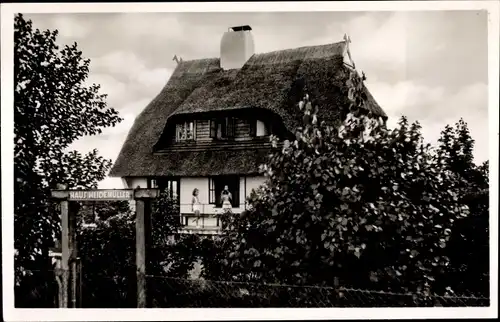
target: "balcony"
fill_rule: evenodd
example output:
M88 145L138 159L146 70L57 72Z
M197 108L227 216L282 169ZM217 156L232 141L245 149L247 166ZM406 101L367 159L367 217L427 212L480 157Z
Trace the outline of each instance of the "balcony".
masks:
M221 207L217 207L213 204L200 204L201 208L200 215L196 216L192 211L192 204L180 204L180 221L183 227L179 233L192 234L212 235L221 233L221 224L219 216L223 211ZM245 204L240 204L239 207L232 207L232 213L240 213L245 210Z

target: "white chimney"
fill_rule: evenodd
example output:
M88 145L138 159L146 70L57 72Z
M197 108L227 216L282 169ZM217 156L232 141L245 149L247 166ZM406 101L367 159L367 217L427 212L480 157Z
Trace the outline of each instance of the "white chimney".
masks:
M226 32L224 34L221 41L220 64L222 68L226 70L231 69L240 69L254 53L254 43L253 36L251 32L251 27L247 25L243 26L232 27Z

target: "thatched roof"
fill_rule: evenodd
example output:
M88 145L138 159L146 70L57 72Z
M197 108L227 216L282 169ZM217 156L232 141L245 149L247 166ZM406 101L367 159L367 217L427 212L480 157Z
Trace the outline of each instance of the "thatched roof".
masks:
M303 95L305 85L314 105L320 106L319 116L328 121L339 120L341 112L340 106L347 106L347 90L345 84L348 74L348 69L343 63L343 57L345 42L331 44L298 48L253 55L241 69L229 70L221 70L219 58L193 60L180 62L168 82L159 94L137 117L110 174L117 177L175 175L190 176L231 173L257 173L257 165L265 159L258 159L268 152L259 153L239 151L174 152L166 154L155 154L153 148L173 119L182 115L234 109L263 108L279 116L286 128L292 132L297 125L301 117L296 104ZM366 109L376 115L386 118L385 114L366 89L368 98Z

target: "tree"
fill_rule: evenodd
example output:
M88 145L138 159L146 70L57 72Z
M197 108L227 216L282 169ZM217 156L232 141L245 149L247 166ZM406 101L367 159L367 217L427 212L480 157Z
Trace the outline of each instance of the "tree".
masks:
M449 250L451 271L449 284L453 285L453 291L460 293L473 293L484 296L489 296L489 180L488 161L478 165L473 162L473 150L474 142L465 122L462 118L454 127L448 126L442 131L439 142L438 153L440 161L448 170L454 172L460 179L460 200L469 207L471 214L470 216L456 222L451 237Z
M401 119L397 128L392 130L386 128L383 121L374 118L362 108L366 97L363 90L363 79L355 72L351 72L347 82L350 105L346 107L349 112L340 127L332 127L317 118L318 106L313 106L307 94L297 106L303 114L303 127L296 129L296 140L280 142L273 137L274 152L262 170L268 181L249 201L251 209L241 215L229 218L224 254L222 278L291 284L341 286L398 292L444 293L447 285L442 283L450 261L446 250L455 220L468 216L468 206L459 199L460 185L459 176L441 163L438 156L429 145L424 144L419 123L409 124L406 118Z
M50 199L50 190L56 188L58 184L65 184L72 188L95 188L98 182L104 178L112 162L99 156L95 150L83 156L76 151L70 152L66 151L70 144L82 136L100 134L103 128L116 125L121 119L115 109L106 107L106 95L100 94L98 85L87 86L85 82L88 76L90 60L84 59L76 44L60 48L56 41L58 31L42 31L33 28L32 22L25 19L21 13L15 16L14 37L14 64L15 78L14 111L15 152L14 167L15 183L14 230L16 254L15 262L16 270L16 284L20 284L22 277L34 271L47 269L50 264L48 257L48 248L52 245L54 237L59 234L59 220L55 205Z

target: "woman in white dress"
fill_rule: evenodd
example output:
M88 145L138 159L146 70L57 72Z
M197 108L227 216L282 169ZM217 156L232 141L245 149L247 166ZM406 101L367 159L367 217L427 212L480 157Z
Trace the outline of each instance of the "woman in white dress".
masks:
M192 206L192 210L194 214L197 217L192 221L196 223L197 228L199 226L199 222L201 210L201 204L198 197L199 191L196 187L193 191Z
M233 208L231 203L232 199L232 194L229 192L227 184L225 187L224 185L224 189L221 193L221 197L222 207L223 211L227 211Z

